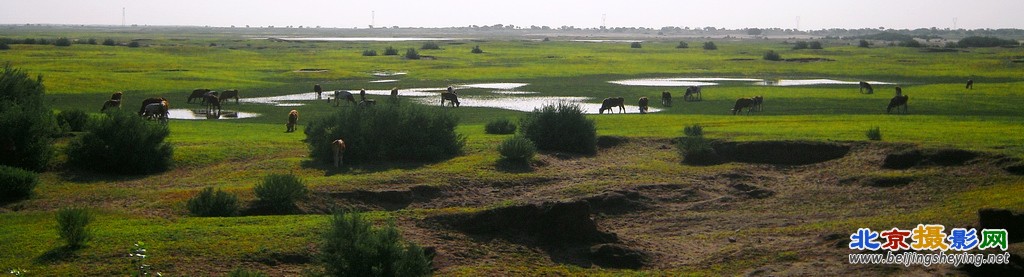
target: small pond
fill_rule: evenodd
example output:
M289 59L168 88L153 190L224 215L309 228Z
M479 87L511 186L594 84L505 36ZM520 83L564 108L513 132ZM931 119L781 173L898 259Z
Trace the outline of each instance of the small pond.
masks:
M261 114L255 113L234 111L228 110L222 110L219 115L213 114L207 114L206 109L169 109L168 114L170 119L196 120L217 119L230 119L251 118L259 116Z

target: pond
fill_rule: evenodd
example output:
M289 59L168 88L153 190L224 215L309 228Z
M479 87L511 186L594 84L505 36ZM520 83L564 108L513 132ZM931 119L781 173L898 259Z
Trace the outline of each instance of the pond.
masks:
M213 114L207 114L206 109L170 109L167 116L171 119L196 120L217 119L230 119L251 118L259 116L261 114L255 113L243 112L227 110L222 110L219 115Z
M705 86L712 86L727 82L739 82L747 84L765 86L803 86L826 85L859 85L859 81L845 81L830 79L777 79L769 80L765 79L743 78L711 77L703 77L701 78L652 78L632 79L613 81L609 81L609 83L630 86L672 87ZM873 85L891 85L896 83L874 81L866 81Z
M755 83L756 85L769 86L802 86L825 85L859 85L859 81L844 81L829 79L803 79L797 80L781 79L779 80L763 80ZM874 81L866 81L872 85L891 85L895 83Z
M478 96L467 96L459 98L460 102L460 107L476 107L493 108L529 112L549 104L553 104L563 102L579 104L584 113L591 114L598 114L601 104L599 103L587 103L583 102L592 99L587 97L557 96L525 97ZM440 105L440 97L436 98L419 98L415 100L426 105ZM626 113L639 113L639 107L635 105L625 105ZM657 112L662 110L649 105L649 113ZM618 109L616 107L613 112L618 113Z

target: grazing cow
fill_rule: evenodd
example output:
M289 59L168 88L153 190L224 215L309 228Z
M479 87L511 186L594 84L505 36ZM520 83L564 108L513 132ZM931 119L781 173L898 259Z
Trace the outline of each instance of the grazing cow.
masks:
M974 83L973 79L969 79L966 84L966 89L973 89L973 85Z
M298 116L299 118L299 113L295 110L291 110L288 115L288 121L286 125L286 132L294 132L295 130L295 125L297 124Z
M144 112L142 116L149 120L156 119L163 123L167 122L169 114L169 103L165 100L161 100L163 101L146 104L143 107Z
M145 111L145 107L150 104L155 103L167 102L169 101L165 98L161 97L155 97L151 98L148 98L144 100L143 99L142 106L138 113L141 116L143 116Z
M341 166L343 163L343 155L346 148L346 144L343 140L339 138L339 139L332 142L333 157L334 165L336 168Z
M229 89L231 90L226 90L222 91L219 97L219 100L227 100L233 98L236 100L236 104L238 104L239 100L239 93L237 89Z
M648 108L649 101L647 97L640 97L638 101L639 110L641 114L645 114L648 112L649 106Z
M340 106L341 98L343 98L348 102L355 105L356 103L355 99L352 93L348 91L343 91L337 90L339 91L335 91L335 106Z
M897 86L896 88L895 86L895 96L898 97L903 96L901 87Z
M887 107L887 113L890 113L894 107L899 114L902 106L902 113L907 113L907 108L908 96L902 95L900 96L894 96L890 101Z
M685 94L684 95L684 101L702 101L701 88L700 86L689 86L686 90Z
M195 89L190 95L187 100L187 103L192 103L193 98L194 99L203 99L206 95L212 91L213 90L207 89Z
M733 115L735 115L739 112L742 112L742 109L746 108L747 110L747 114L749 114L754 103L754 100L750 98L740 98L735 101L734 107L731 111Z
M101 109L101 113L102 112L110 108L118 108L118 110L121 106L121 101L120 99L116 100L110 99L112 100L106 100Z
M221 106L219 97L215 94L209 94L204 97L204 101L203 101L206 105L207 114L213 113L219 115L221 112Z
M860 92L863 93L864 93L865 88L868 92L866 93L870 94L873 94L873 89L871 85L867 82L861 81L859 84Z
M607 110L611 113L613 113L613 107L619 107L621 113L625 113L624 102L624 98L620 97L615 97L613 98L606 98L603 100L601 108L599 110L599 114L603 114L604 111Z
M667 91L663 91L662 93L662 97L661 98L663 106L667 107L671 107L672 101L672 97L671 93Z
M754 101L752 106L751 109L755 111L763 111L763 101L764 101L762 96L759 95L752 98L753 102Z
M116 92L111 95L110 100L121 100L123 96L123 92Z
M320 84L315 84L313 89L316 94L318 100L322 99L321 94L322 96L322 88Z
M441 97L441 105L444 106L445 100L449 101L449 105L452 105L459 108L460 104L457 94L452 92L442 92Z

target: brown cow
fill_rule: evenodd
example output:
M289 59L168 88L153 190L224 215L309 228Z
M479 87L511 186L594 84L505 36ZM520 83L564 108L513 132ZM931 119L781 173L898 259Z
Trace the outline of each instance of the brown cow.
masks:
M141 116L143 116L145 111L145 107L150 104L155 103L167 102L169 103L167 99L162 97L151 97L153 98L148 98L144 100L143 99L142 106L138 113Z
M738 98L734 104L734 108L731 110L733 115L735 115L739 112L742 112L742 109L746 108L747 109L747 113L748 115L754 103L754 100L750 98Z
M343 155L346 148L346 144L343 140L339 138L339 139L332 142L333 159L335 168L340 167L343 163Z
M887 107L887 113L890 113L894 107L899 114L902 106L902 113L907 113L907 108L908 96L904 95L894 96L890 101Z
M873 90L872 86L869 83L862 81L859 83L860 92L863 93L866 88L868 92L866 93L870 94L873 94Z
M110 99L112 100L106 100L101 109L101 113L102 112L110 108L118 108L118 110L121 106L121 101L120 99L116 100Z
M449 101L449 105L452 105L459 108L460 104L457 94L452 92L442 92L441 97L441 105L444 106L445 100Z
M227 100L233 98L236 100L236 104L238 104L239 100L239 91L236 89L229 89L231 90L226 90L222 91L219 97L219 100Z
M203 99L206 95L212 91L213 90L207 89L195 89L190 95L187 100L187 103L192 103L193 98L194 99Z
M613 112L612 109L617 106L620 110L620 114L625 112L624 103L624 98L620 97L615 97L613 98L606 98L603 100L601 108L599 110L599 114L603 114L604 111L607 110L611 113Z
M335 91L335 106L340 106L341 98L345 98L345 101L349 102L352 104L356 104L353 94L348 91L342 91L338 90L340 91Z
M149 120L156 119L163 123L167 123L169 115L169 102L166 100L160 100L162 101L144 104L143 108L144 112L143 112L142 116Z
M286 125L287 129L286 132L294 132L295 130L295 125L297 124L298 116L299 118L299 113L295 110L291 110L288 115L288 121Z
M318 100L323 99L321 98L322 92L322 88L320 84L315 84L314 87L314 91L316 94Z
M647 97L641 97L638 102L639 110L641 114L645 114L648 112L649 106L648 108L649 101Z

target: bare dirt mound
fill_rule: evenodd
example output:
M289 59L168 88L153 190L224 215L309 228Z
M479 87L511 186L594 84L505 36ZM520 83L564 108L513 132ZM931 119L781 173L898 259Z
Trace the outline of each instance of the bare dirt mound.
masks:
M621 214L637 210L647 209L654 202L636 191L623 190L621 191L613 191L603 193L582 199L590 205L592 212L608 214Z
M588 245L592 244L618 242L617 235L598 230L596 222L590 217L591 213L590 205L585 201L533 204L497 208L470 215L462 219L456 219L454 225L459 230L471 234L492 235L504 237L510 240L543 245Z
M998 165L1011 174L1020 174L1016 173L1024 169L1024 165L1015 159L1000 155L993 155L967 150L951 148L929 149L925 149L909 148L886 155L882 167L886 169L907 169L920 166L964 166L981 160L990 161Z
M722 160L749 163L795 165L805 165L823 162L844 157L850 151L850 146L836 143L800 141L762 141L740 142L719 142L711 144Z
M438 188L429 186L417 186L403 190L385 190L379 191L359 190L347 192L330 193L331 198L341 200L351 208L358 210L382 210L393 211L403 209L415 202L423 202L428 201L443 194Z

